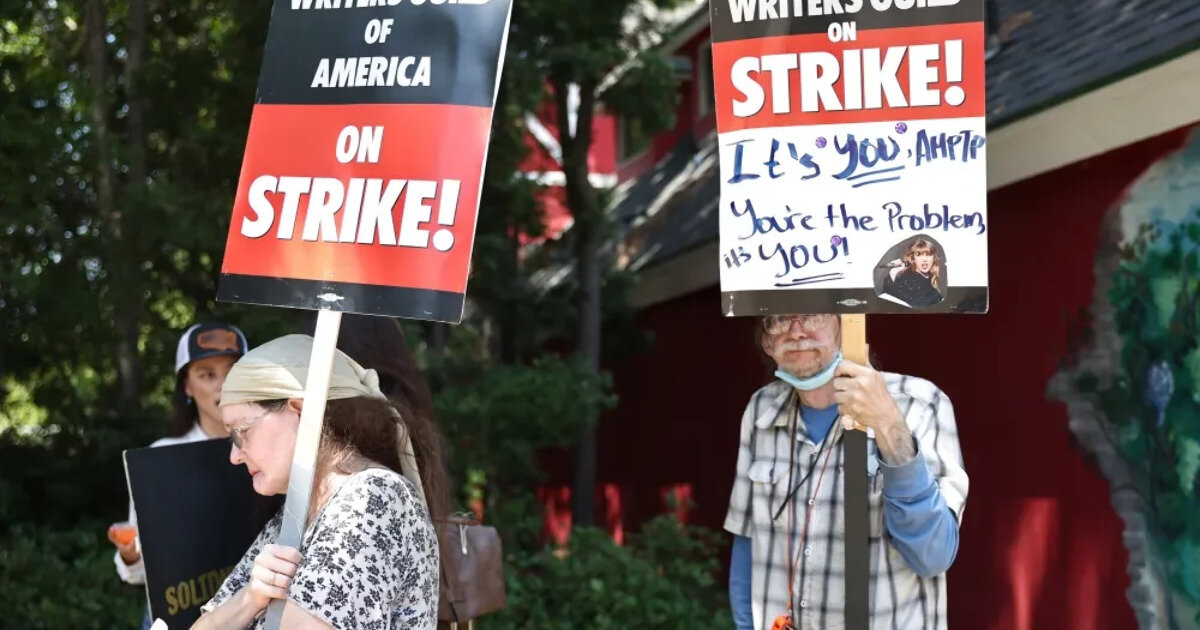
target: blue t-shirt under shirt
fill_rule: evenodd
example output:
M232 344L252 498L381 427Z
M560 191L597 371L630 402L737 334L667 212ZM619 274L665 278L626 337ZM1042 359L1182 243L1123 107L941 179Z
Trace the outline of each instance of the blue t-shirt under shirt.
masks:
M824 409L818 409L802 405L800 414L811 442L819 443L823 441L839 416L836 404Z

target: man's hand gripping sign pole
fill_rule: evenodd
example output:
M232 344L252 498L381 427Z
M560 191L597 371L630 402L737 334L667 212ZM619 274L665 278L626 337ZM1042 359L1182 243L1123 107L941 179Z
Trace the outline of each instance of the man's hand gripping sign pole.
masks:
M865 313L984 313L988 304L983 0L713 0L710 4L722 183L719 209L722 310L728 317L831 313L840 315L844 359L867 367ZM869 617L868 437L850 418L841 418L844 425L845 627L866 630ZM799 623L793 610L756 610L756 620L785 627ZM797 609L812 608L798 585L796 600Z
M341 311L458 323L462 314L487 146L513 0L388 0L276 0L228 238L218 295L220 300L297 308L320 309L279 545L301 547ZM268 628L278 628L283 600L274 600L268 611Z

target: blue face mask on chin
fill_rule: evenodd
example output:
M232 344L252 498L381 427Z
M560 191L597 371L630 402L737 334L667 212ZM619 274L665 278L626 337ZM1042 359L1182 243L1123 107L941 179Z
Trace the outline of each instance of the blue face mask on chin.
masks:
M837 367L843 359L842 353L838 352L828 366L816 374L805 378L799 378L781 369L776 369L775 376L786 382L793 387L802 391L811 391L819 388L825 385L833 379Z

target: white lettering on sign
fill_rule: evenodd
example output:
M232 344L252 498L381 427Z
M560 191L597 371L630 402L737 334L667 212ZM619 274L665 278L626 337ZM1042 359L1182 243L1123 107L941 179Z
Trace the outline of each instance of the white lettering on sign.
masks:
M298 222L302 225L300 238L304 241L314 241L425 248L431 244L429 225L434 222L440 227L433 235L433 245L440 251L448 251L454 244L452 228L456 217L461 181L448 179L439 181L366 178L353 178L346 182L335 178L317 177L280 177L261 175L250 184L248 199L251 212L242 219L240 233L247 238L262 238L276 225L275 238L282 240L293 240ZM435 199L438 210L436 218L433 211ZM395 215L398 205L402 210Z
M807 16L816 17L828 15L855 14L863 8L863 0L727 0L733 23L739 23L757 20L784 19Z
M394 7L405 3L404 0L291 0L291 6L292 10L359 8L386 7ZM487 4L490 0L408 0L407 3L416 6L423 5L427 3L433 5L480 5ZM932 2L947 0L928 0Z
M335 147L335 156L339 163L345 164L355 161L369 163L378 163L380 154L384 131L384 126L369 126L360 128L352 125L344 128L339 134Z
M330 59L324 58L319 63L310 87L315 88L375 87L389 86L412 87L431 86L431 57L355 57Z
M957 84L963 81L963 45L961 40L948 40L943 45L931 44L843 50L840 56L824 51L770 54L737 58L730 67L730 80L735 92L731 108L735 117L744 118L758 114L766 104L769 88L771 114L789 114L797 103L803 113L889 108L959 106L965 102L965 91ZM950 85L943 91L932 87L942 81ZM901 70L906 65L908 80L901 82Z
M729 5L729 15L734 23L769 20L858 14L864 7L864 0L724 0ZM958 4L960 0L871 0L869 6L877 12L946 7ZM299 0L292 0L294 5Z

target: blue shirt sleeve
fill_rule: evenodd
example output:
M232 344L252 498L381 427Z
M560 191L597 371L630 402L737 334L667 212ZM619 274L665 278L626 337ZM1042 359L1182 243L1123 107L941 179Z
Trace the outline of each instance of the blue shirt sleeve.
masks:
M943 573L949 569L957 553L959 542L959 533L957 519L946 503L924 457L919 452L919 444L914 440L918 452L912 460L900 466L892 466L880 459L880 469L883 475L884 522L894 545L915 573L924 577L932 577Z
M750 538L741 536L734 536L732 548L729 593L733 619L736 630L753 630L753 621L751 605L751 581L752 567Z

